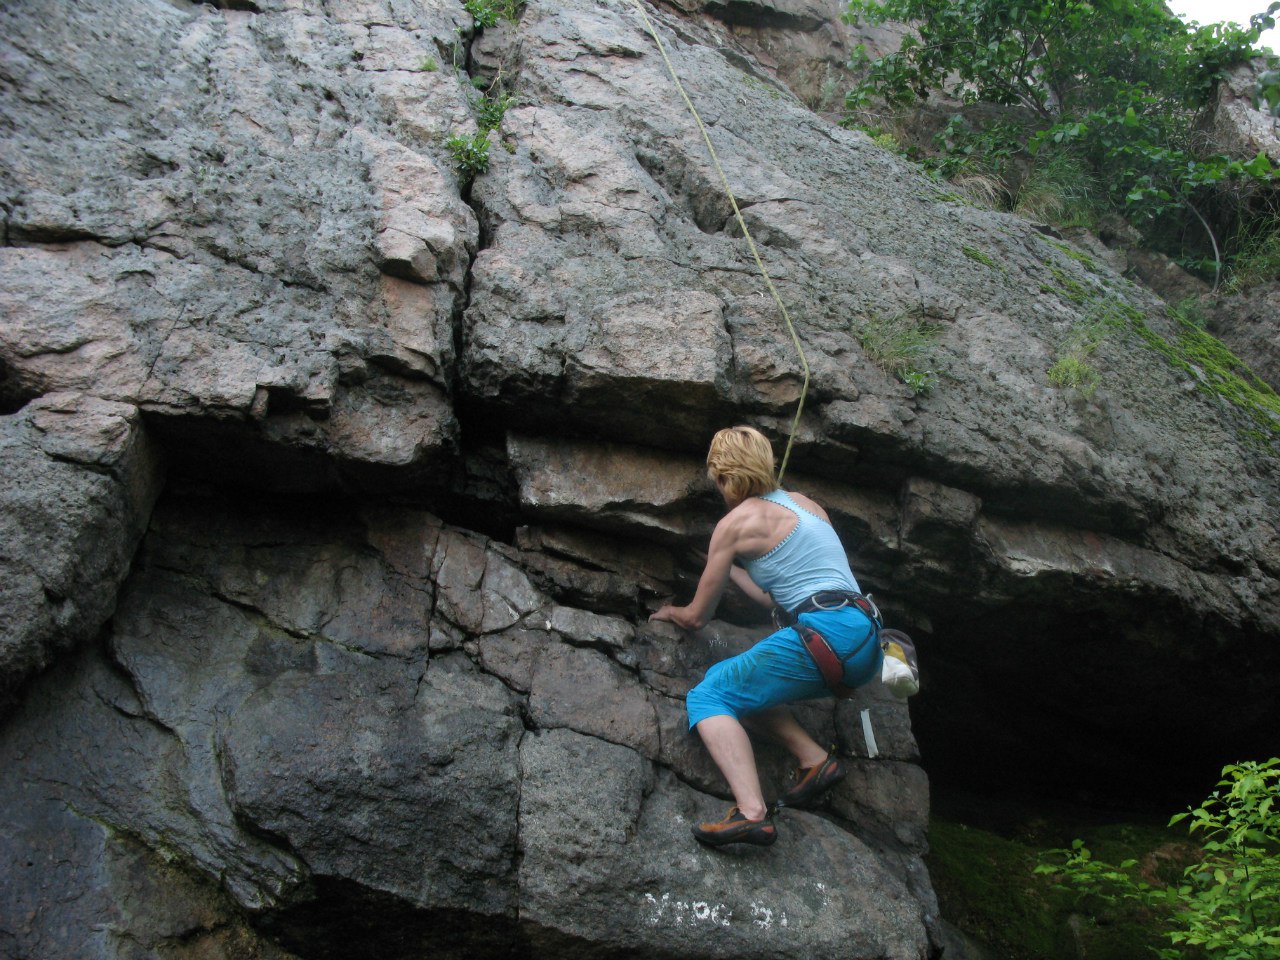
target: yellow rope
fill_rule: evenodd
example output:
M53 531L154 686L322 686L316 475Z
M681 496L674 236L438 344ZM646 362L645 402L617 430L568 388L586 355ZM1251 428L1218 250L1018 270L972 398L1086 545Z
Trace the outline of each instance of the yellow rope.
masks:
M777 480L781 484L789 459L810 383L810 367L791 318L764 265L742 215L711 140L698 112L685 90L652 21L640 0L631 0L643 19L662 57L673 82L699 129L731 205L738 224L747 242L752 255L767 287L784 319L798 354L803 371L803 384L784 454L779 468Z

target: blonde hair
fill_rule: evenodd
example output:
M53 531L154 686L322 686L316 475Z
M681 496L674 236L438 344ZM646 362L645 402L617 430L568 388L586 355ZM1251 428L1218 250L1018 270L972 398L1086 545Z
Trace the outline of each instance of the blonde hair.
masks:
M707 456L708 474L712 481L721 484L726 495L735 500L741 501L753 496L771 492L778 488L774 475L774 457L771 443L760 431L748 426L736 426L721 430L713 437Z

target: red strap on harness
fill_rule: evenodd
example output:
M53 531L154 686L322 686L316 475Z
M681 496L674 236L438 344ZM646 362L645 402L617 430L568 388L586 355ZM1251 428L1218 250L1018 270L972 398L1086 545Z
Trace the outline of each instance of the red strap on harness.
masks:
M846 686L843 682L844 668L838 657L826 639L819 633L811 628L797 623L794 627L822 675L827 688L839 699L851 699L856 689Z

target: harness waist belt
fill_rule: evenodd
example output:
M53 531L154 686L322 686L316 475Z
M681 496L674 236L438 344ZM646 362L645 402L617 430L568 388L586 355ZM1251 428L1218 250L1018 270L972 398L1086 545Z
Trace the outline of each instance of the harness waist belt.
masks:
M809 597L789 613L792 620L804 613L825 610L835 610L850 606L857 608L879 627L882 623L881 616L877 606L869 596L850 591L833 590L820 592Z

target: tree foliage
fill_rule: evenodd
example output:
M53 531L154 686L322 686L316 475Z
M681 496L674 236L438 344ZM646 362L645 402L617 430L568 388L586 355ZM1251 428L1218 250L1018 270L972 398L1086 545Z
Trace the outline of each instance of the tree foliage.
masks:
M1015 155L1044 164L1066 154L1087 165L1102 188L1100 199L1105 207L1122 211L1160 245L1178 248L1191 230L1206 240L1214 263L1220 261L1218 234L1237 228L1250 211L1224 201L1261 190L1274 201L1276 173L1265 154L1242 160L1204 152L1196 123L1227 67L1253 58L1260 31L1274 25L1279 0L1242 29L1232 24L1186 25L1155 0L851 0L846 17L876 23L895 21L913 25L897 50L873 61L861 56L866 80L845 99L851 112L863 110L877 98L892 107L939 92L965 103L984 102L1014 109L996 124L957 119L941 139L943 175L978 166L1003 176L999 164ZM1259 85L1259 98L1269 104L1274 86Z
M1180 881L1166 886L1147 882L1134 873L1135 861L1129 860L1115 866L1094 859L1082 840L1076 840L1070 850L1050 851L1035 872L1056 875L1065 887L1106 902L1137 901L1165 916L1171 947L1158 952L1164 960L1186 957L1188 947L1213 960L1277 960L1280 956L1280 757L1259 763L1252 761L1226 766L1216 790L1199 806L1171 818L1170 825L1188 820L1190 834L1201 842L1199 859L1186 868Z

